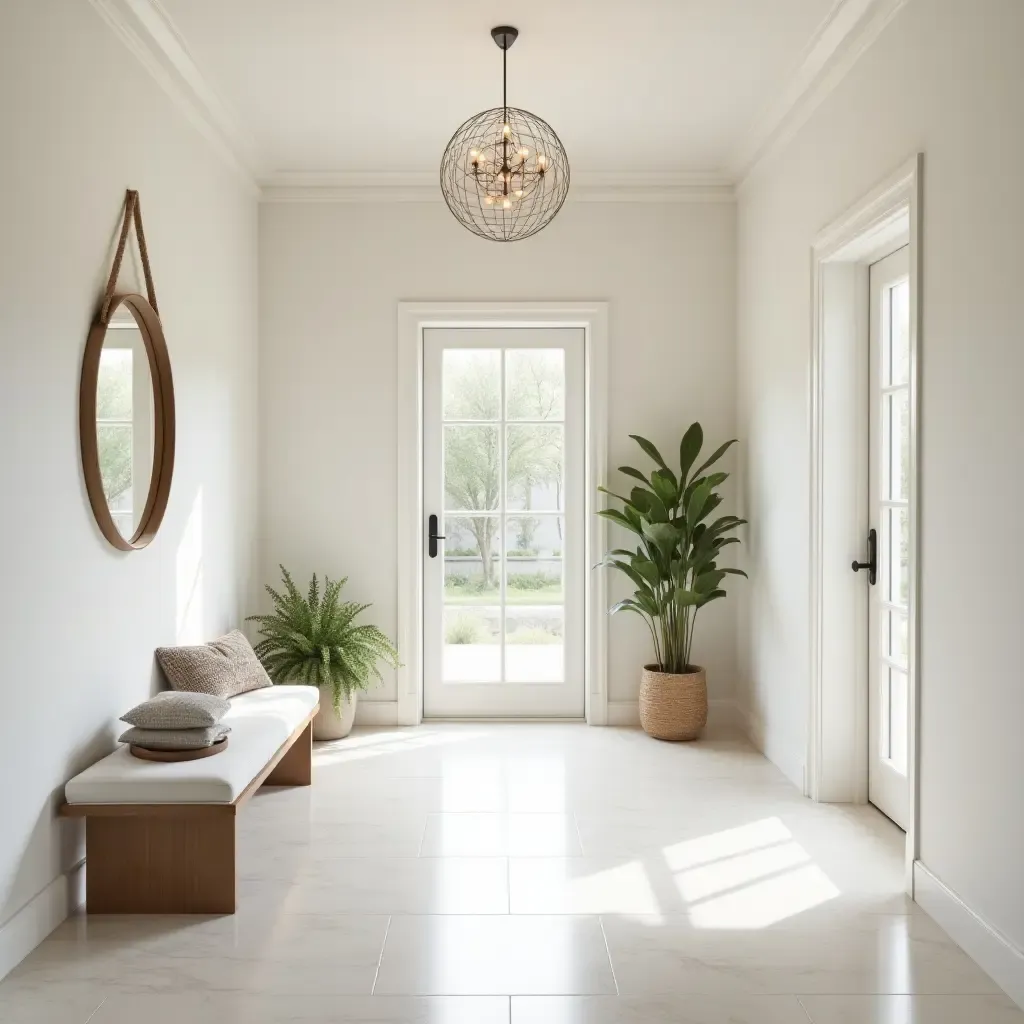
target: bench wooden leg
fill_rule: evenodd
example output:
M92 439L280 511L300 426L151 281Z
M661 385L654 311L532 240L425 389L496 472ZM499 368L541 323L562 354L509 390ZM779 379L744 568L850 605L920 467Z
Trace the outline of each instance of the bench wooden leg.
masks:
M312 782L312 722L310 722L264 781L262 785L277 786L309 786Z
M225 814L190 817L156 817L128 816L88 817L86 825L86 907L87 913L232 914L236 911L235 818L232 807Z

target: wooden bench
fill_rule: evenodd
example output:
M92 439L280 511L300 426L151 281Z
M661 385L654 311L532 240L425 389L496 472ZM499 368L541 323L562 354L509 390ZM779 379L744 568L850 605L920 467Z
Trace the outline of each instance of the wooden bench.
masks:
M122 747L68 782L60 815L86 819L86 913L230 914L236 911L236 820L240 809L261 786L310 786L312 779L312 721L319 708L316 688L298 686L261 689L232 699L232 709L224 721L232 726L228 748L220 755L186 762L168 763L142 761Z

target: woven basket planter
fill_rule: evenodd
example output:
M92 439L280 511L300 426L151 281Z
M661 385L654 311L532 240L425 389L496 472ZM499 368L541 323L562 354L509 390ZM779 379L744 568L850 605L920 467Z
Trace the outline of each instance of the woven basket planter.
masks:
M640 722L645 732L654 738L671 741L684 741L697 739L706 725L708 714L708 704L705 669L697 666L692 673L678 674L659 672L656 666L644 666L639 699Z

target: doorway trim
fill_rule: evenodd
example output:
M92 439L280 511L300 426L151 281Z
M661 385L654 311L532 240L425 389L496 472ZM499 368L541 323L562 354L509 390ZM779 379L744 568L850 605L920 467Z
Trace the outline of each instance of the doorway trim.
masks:
M867 352L867 266L899 245L909 243L910 285L910 544L915 566L910 578L908 787L910 800L906 852L906 889L913 894L913 864L918 854L919 833L918 738L920 698L920 516L921 246L922 154L916 155L819 234L812 245L812 347L810 365L810 593L809 710L806 795L819 802L868 802L868 742L866 642L863 664L840 664L844 652L826 638L848 632L851 608L840 573L860 551L849 534L850 516L840 499L850 497L850 488L828 474L827 466L836 464L837 445L853 455L858 465L863 464L848 442L853 420L842 423L831 391L837 371L826 358L837 346ZM849 415L864 417L858 443L866 445L867 409ZM862 507L867 509L866 476Z
M546 328L571 327L585 330L585 552L588 568L603 558L607 542L606 521L594 513L604 505L597 488L607 484L608 352L608 305L604 302L399 302L397 312L397 636L402 665L397 674L396 725L418 725L423 719L423 668L422 546L425 533L422 495L423 417L423 332L425 328ZM586 721L591 725L607 725L607 602L605 573L589 572L585 593L585 626L584 681Z

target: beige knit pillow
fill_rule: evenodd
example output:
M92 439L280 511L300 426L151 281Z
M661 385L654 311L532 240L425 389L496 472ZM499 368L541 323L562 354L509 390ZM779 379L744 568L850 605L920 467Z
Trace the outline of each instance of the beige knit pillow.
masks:
M160 693L121 716L121 720L133 726L145 729L183 729L206 728L218 724L231 708L229 700L207 693L168 690Z
M247 639L240 631L236 630L202 646L157 648L156 657L171 687L176 690L207 693L226 698L259 688L271 686L272 682L260 663Z
M124 732L119 738L120 743L136 745L145 749L160 750L182 750L203 748L211 746L225 737L231 732L231 726L223 724L219 724L211 727L179 730L152 729L133 727Z

